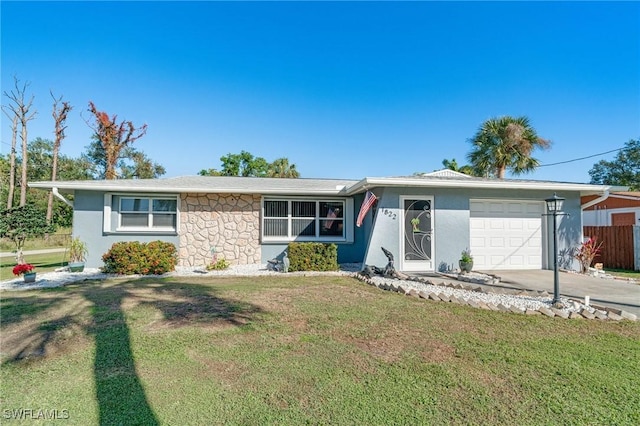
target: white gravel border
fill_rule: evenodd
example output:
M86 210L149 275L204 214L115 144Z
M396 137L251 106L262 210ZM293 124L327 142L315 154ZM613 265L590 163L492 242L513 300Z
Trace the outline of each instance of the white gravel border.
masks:
M0 281L0 290L30 290L42 288L53 288L63 286L71 283L90 280L101 280L109 278L124 278L120 275L103 273L97 268L85 268L83 272L69 272L67 268L61 268L55 271L44 273L37 273L35 283L25 283L23 277L17 277L10 280ZM240 265L232 266L224 270L216 270L208 271L202 267L193 268L177 267L175 271L156 276L160 277L201 276L250 276L281 275L281 272L272 271L267 269L267 264L252 264L250 265ZM332 272L294 272L288 274L305 276L318 275L351 275L360 270L360 264L343 264L340 271ZM131 278L144 276L141 275L132 275Z
M413 289L417 292L440 294L466 301L478 301L496 306L501 305L524 310L532 310L536 311L542 308L551 308L552 297L518 295L476 291L459 289L412 280L401 280L374 276L368 281L377 286L381 284L400 286L408 291ZM18 291L45 288L54 288L77 282L89 280L101 280L109 278L124 278L120 275L106 274L95 268L87 268L82 272L70 273L65 267L53 272L38 273L34 283L24 283L22 276L0 282L0 290ZM279 275L283 273L267 269L267 264L253 264L232 266L227 269L218 271L207 271L204 267L194 268L178 267L174 271L157 277L201 276L254 276ZM288 274L305 276L322 275L346 275L355 276L361 268L361 264L341 264L340 271L332 272L294 272ZM566 313L579 312L585 309L591 312L597 311L592 307L566 298L561 298ZM134 274L131 278L142 277ZM465 286L470 283L460 283Z

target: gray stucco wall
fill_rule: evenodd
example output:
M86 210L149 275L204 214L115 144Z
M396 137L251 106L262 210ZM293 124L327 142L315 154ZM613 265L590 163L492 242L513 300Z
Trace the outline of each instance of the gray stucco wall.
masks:
M86 260L86 266L90 268L97 268L103 266L102 255L108 251L113 243L123 241L134 241L147 242L160 240L172 243L179 247L179 242L177 234L129 233L125 234L113 233L106 234L103 232L104 200L104 193L91 191L76 191L74 199L73 228L73 238L78 237L87 243L89 253Z
M485 190L396 188L377 188L373 190L379 198L377 209L368 213L361 227L354 227L354 243L338 243L338 259L340 263L363 262L370 265L384 266L388 261L379 247L385 247L397 257L400 252L399 220L401 220L400 196L432 196L434 200L433 207L433 224L435 244L433 259L434 270L441 263L457 265L461 251L470 245L469 217L469 200L477 198L498 199L543 200L553 195L547 191ZM170 242L179 247L179 238L177 234L129 233L103 233L103 214L104 192L76 191L74 203L73 236L79 237L88 244L87 267L99 267L103 265L101 257L117 241L137 241L146 242L158 240ZM570 215L558 217L559 265L564 268L577 269L578 265L572 255L572 250L582 242L582 225L579 192L562 192L557 195L567 198L563 210ZM551 269L553 265L551 240L552 236L551 218L543 217L543 268ZM262 244L261 259L263 263L270 259L281 256L288 244ZM364 194L360 194L354 198L354 217L358 213ZM113 217L117 217L114 206Z
M471 199L499 199L533 200L542 202L554 194L544 191L498 190L492 189L481 190L449 189L388 188L378 188L373 191L379 196L378 209L373 226L373 234L366 249L364 264L383 266L388 262L380 247L384 247L392 252L396 260L396 267L400 264L399 259L401 239L399 222L402 218L402 210L400 204L400 196L432 196L434 200L432 208L433 212L434 245L433 266L436 271L441 263L457 266L461 251L470 246L470 218L469 205ZM563 210L568 216L558 216L559 265L566 268L577 268L577 264L572 256L572 250L582 242L582 229L579 192L563 192L557 194L566 198ZM549 269L553 267L552 250L552 235L551 218L544 216L542 220L543 228L543 268Z

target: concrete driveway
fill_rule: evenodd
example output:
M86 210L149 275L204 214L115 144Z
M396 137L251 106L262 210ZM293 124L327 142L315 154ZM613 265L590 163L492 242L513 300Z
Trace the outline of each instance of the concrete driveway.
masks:
M640 284L623 280L599 278L564 272L559 272L559 287L561 296L583 299L586 295L590 297L590 303L620 309L636 315L640 317ZM491 271L490 273L501 278L500 283L491 286L513 289L546 291L553 296L554 281L553 270L526 270L504 271Z

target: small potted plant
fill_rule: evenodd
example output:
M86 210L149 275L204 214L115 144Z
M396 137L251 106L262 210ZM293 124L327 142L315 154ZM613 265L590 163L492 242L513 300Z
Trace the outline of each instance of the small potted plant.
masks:
M17 276L22 275L24 282L35 282L36 276L36 272L34 272L34 267L32 264L24 263L20 263L13 268L13 274Z
M68 265L71 272L83 272L85 264L86 256L88 252L86 244L79 237L75 237L77 238L72 239L69 252L69 261Z
M473 257L469 249L466 249L461 252L461 257L459 261L459 266L462 273L467 273L471 271L473 267Z

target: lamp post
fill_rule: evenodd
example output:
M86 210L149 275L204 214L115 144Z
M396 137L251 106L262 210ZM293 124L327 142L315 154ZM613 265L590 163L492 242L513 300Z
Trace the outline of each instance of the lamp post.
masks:
M566 198L558 197L555 192L552 198L545 199L547 210L552 217L553 215L553 250L554 272L554 296L552 301L552 305L560 304L559 287L558 255L557 226L557 216L561 214L563 203Z

